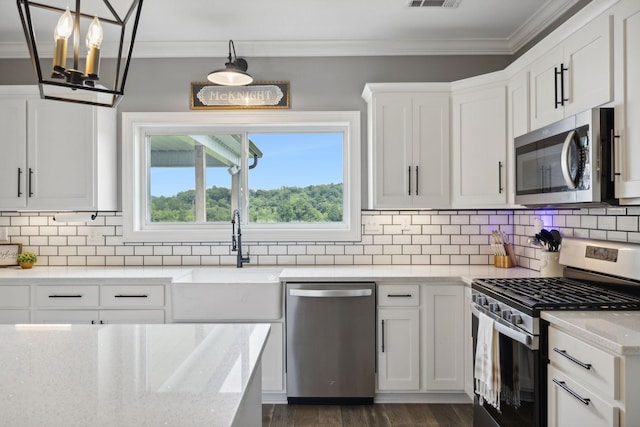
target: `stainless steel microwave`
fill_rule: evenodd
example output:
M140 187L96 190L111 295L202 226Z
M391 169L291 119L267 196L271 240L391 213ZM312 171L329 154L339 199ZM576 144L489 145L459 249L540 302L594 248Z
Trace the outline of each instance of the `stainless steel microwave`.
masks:
M515 203L527 206L543 206L617 204L614 191L613 114L613 108L597 108L567 118L547 126L515 138L515 168L516 181Z

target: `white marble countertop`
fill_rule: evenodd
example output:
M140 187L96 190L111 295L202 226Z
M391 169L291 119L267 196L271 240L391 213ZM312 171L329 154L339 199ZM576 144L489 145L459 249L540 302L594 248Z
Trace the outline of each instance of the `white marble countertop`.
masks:
M255 372L270 327L265 324L178 324L156 325L113 325L0 325L0 340L3 350L0 354L0 424L14 426L154 426L228 426L232 424L246 387Z
M626 355L640 355L640 312L628 311L544 311L541 316L545 320L584 340L616 353Z
M0 283L88 283L125 283L130 280L139 283L171 283L197 270L206 269L212 271L224 272L225 276L230 277L237 273L240 278L243 273L263 269L271 271L280 269L279 279L285 281L304 280L308 281L315 280L400 280L462 278L469 284L472 278L489 277L538 277L540 272L523 268L497 268L492 265L461 265L395 266L391 265L361 266L250 266L239 269L225 266L143 267L136 266L124 267L69 267L41 266L37 265L30 269L24 270L18 267L0 268Z

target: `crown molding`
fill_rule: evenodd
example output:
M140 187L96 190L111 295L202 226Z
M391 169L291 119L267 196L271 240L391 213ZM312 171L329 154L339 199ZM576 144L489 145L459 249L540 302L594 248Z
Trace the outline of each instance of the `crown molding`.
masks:
M433 55L512 55L508 40L457 39L455 40L420 40L398 41L385 40L357 41L253 41L234 42L239 57L311 57L344 56L410 56ZM157 42L136 41L132 58L175 58L226 57L228 42L203 42L199 41ZM0 43L0 59L29 58L29 53L25 43ZM101 51L101 57L106 58L115 57L115 47L105 43ZM42 57L50 57L53 50L53 43L43 43L38 51L47 53Z

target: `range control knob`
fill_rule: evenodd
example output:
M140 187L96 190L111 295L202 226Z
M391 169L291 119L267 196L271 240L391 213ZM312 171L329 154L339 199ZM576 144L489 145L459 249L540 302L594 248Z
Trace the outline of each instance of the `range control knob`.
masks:
M479 295L477 298L477 304L481 306L486 306L487 304L487 299L485 296Z
M472 295L472 302L477 303L478 303L479 296L480 295L475 293L473 294Z
M512 313L512 311L508 309L506 309L502 311L502 315L501 313L503 319L509 322L511 321Z
M490 312L497 313L500 311L500 308L498 303L494 302L490 303L489 304L489 308Z
M511 319L511 323L515 325L523 324L522 323L522 319L521 315L517 314L512 314Z

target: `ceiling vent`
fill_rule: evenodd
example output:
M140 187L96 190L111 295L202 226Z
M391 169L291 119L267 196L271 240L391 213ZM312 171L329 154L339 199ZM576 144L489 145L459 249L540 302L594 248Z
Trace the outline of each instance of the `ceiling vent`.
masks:
M459 5L462 0L410 0L410 7L422 8L423 7L451 8L455 8Z

